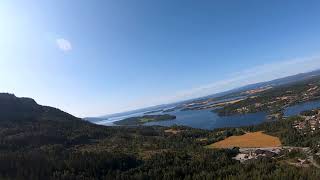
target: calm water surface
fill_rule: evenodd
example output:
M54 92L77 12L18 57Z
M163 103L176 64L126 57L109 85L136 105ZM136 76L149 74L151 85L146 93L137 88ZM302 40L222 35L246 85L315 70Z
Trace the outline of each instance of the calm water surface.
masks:
M263 112L241 115L229 116L221 117L214 113L209 110L191 110L189 111L177 111L169 114L175 115L177 118L174 120L163 121L146 123L145 125L158 125L165 126L180 125L189 126L195 128L208 129L212 129L226 127L237 127L242 126L253 125L261 123L265 120L267 114Z
M211 110L195 110L183 111L178 110L171 112L165 114L175 115L177 118L174 120L155 122L146 123L147 126L156 125L166 126L179 125L189 126L189 127L205 129L211 129L227 127L238 127L243 126L254 125L259 124L265 121L267 113L263 112L254 113L242 115L225 116L223 117L219 116L215 113L211 112ZM296 115L303 111L315 109L320 108L320 100L317 101L307 102L288 107L284 111L284 116L291 116ZM144 111L140 113L137 113L130 115L118 117L114 117L104 121L98 122L98 124L104 124L102 125L112 126L114 121L118 121L124 119L128 117L140 116L144 115ZM153 113L156 114L162 114L160 113Z
M298 115L300 112L308 110L312 110L315 109L320 108L320 100L316 100L318 101L313 101L302 103L292 106L289 107L284 110L284 115L287 116L291 116Z

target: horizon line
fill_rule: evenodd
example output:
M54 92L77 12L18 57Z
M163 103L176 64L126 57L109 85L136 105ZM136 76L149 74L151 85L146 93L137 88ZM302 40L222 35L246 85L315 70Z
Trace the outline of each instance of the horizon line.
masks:
M291 74L283 77L280 77L269 80L264 80L257 82L250 83L239 86L229 89L228 89L210 94L198 97L188 98L172 102L156 104L156 105L145 106L140 108L135 108L128 110L111 113L99 116L94 116L82 117L85 118L102 118L105 116L110 116L118 114L125 113L133 111L137 111L158 106L171 105L169 104L181 103L185 101L189 101L204 98L206 98L210 96L214 96L222 93L226 93L229 91L240 89L244 87L261 83L265 83L280 79L298 75L303 74L315 72L320 70L320 67L319 67L312 70L308 71L299 72L295 74ZM219 97L224 96L222 95L220 96L216 96ZM320 57L313 57L316 58L320 58ZM241 91L242 90L238 91L241 92ZM233 92L229 92L231 93Z

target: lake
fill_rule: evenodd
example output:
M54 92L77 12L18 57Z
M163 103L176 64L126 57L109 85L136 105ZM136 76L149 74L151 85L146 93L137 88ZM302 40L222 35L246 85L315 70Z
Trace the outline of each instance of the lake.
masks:
M166 113L164 114L169 114L177 116L175 120L162 121L156 122L150 122L143 125L149 126L154 125L167 126L180 125L203 129L209 129L209 130L217 128L230 127L237 127L253 125L260 124L266 120L267 113L263 112L253 113L241 115L225 116L219 116L215 113L211 112L212 109L200 110L196 110L180 111L179 109L174 111ZM320 100L316 101L307 102L288 107L284 111L284 116L290 116L297 115L301 112L306 110L310 110L320 108ZM108 120L101 121L97 123L102 125L113 126L113 122L121 120L130 117L143 116L145 112L138 112L129 115L109 118ZM150 113L153 114L163 114L161 113Z
M219 116L215 113L211 112L211 110L190 110L188 111L178 111L167 114L175 115L177 118L174 120L154 122L150 122L145 124L143 124L148 126L153 125L169 126L176 125L180 125L189 126L195 128L207 129L211 129L227 127L237 127L242 126L253 125L261 123L265 120L267 114L263 112L248 114L243 115L225 116L223 117Z
M183 111L177 110L172 112L164 113L167 114L175 115L177 119L173 120L163 121L146 123L145 126L158 125L165 126L180 125L187 126L195 128L207 129L211 129L227 127L236 127L252 125L258 124L263 122L266 118L267 114L263 112L242 115L226 116L223 117L219 116L215 113L211 112L212 108L211 110L195 110ZM141 116L145 113L141 112L142 113L137 113L123 117L117 117L99 122L97 124L105 125L110 126L114 125L113 122L116 121L127 118L128 117ZM155 114L162 114L160 113L152 113Z
M290 106L286 108L285 107L284 114L286 116L291 116L298 115L300 112L308 110L312 110L315 109L320 108L320 100L315 100L317 101L311 101L303 103L300 103L296 105Z

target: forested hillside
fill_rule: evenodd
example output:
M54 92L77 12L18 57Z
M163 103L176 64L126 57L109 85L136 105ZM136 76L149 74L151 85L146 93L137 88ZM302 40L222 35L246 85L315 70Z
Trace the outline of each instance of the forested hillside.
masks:
M228 150L208 149L206 145L233 135L242 134L243 130L238 128L222 129L211 131L180 127L174 127L170 129L162 127L107 127L95 125L72 116L54 108L40 106L30 99L22 99L9 95L2 94L0 102L1 106L0 137L0 179L28 179L32 180L43 179L171 179L293 179L319 179L320 171L314 167L300 168L283 163L273 159L261 158L243 164L231 158L239 152L237 148ZM260 131L266 125L258 127Z

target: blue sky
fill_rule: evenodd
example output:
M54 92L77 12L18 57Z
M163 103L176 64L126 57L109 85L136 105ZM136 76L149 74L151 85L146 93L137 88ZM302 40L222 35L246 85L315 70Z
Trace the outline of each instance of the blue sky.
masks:
M54 106L81 117L86 116L95 116L207 95L237 87L250 83L268 80L320 68L320 1L283 1L273 0L265 1L229 0L223 1L205 0L201 1L181 0L75 0L35 1L1 0L0 8L0 92L10 92L20 96L32 97L42 104Z

